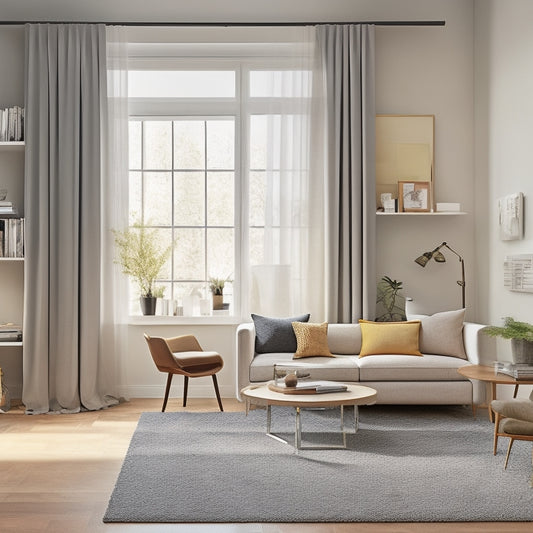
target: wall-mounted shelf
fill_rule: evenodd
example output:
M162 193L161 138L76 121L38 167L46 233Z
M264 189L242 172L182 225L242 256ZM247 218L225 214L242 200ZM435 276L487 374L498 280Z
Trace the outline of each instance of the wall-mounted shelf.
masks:
M0 342L0 348L5 347L21 347L23 346L23 342L19 341L20 342Z
M383 216L449 216L464 215L468 214L465 212L400 212L390 213L380 212L376 212L376 215Z
M25 146L25 142L23 141L13 141L5 142L7 141L3 141L1 142L0 143L0 150L5 151L13 150L16 151L20 150L20 151L24 150Z

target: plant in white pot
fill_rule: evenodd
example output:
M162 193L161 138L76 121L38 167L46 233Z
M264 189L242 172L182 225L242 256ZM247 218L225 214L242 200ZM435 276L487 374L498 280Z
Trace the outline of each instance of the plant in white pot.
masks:
M116 263L121 265L123 273L130 276L135 282L139 288L141 309L144 315L155 315L157 300L155 282L171 253L171 245L165 248L160 245L155 231L137 223L122 231L113 231L117 253Z
M504 326L488 326L482 331L490 336L497 336L511 340L513 362L517 364L533 364L533 325L525 322L516 321L511 317L504 317Z

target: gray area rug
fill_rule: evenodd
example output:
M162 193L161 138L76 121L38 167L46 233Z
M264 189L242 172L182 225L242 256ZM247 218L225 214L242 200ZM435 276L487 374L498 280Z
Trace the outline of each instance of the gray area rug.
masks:
M515 441L507 470L502 469L508 439L501 438L498 456L492 456L492 424L481 414L474 420L470 409L461 407L395 407L374 406L360 408L360 425L358 433L348 435L348 450L305 450L296 454L292 445L281 443L265 435L266 412L254 409L247 417L242 413L142 413L104 517L104 522L346 522L529 521L533 519L533 490L529 486L531 471L531 443ZM302 417L306 443L319 444L340 436L328 433L338 430L338 411L304 411ZM273 431L293 439L294 417L292 408L273 408Z

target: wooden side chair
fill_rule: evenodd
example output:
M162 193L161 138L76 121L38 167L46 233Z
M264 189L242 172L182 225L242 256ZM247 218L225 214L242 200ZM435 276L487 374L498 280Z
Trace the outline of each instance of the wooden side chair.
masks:
M223 358L215 351L203 351L197 339L192 335L186 335L170 338L154 337L144 334L152 357L158 370L168 374L162 410L164 413L167 403L173 375L179 374L184 376L183 404L184 408L187 402L188 382L189 378L212 376L215 391L220 411L223 411L216 375L223 367Z
M513 399L508 401L500 400L492 400L491 407L495 414L493 455L496 455L497 451L498 437L506 437L510 438L504 465L506 469L512 447L515 440L533 441L533 391L528 400L521 400Z

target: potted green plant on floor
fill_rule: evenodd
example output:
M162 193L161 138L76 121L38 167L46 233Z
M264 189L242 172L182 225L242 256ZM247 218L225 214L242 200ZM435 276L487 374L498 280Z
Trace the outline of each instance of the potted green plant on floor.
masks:
M533 325L525 322L516 321L511 317L504 317L504 326L489 326L483 329L484 333L490 336L497 336L511 340L513 362L519 364L523 363L528 364L533 364Z
M116 263L121 265L123 273L132 277L139 289L140 295L140 304L143 315L155 315L157 297L155 293L155 281L159 276L163 267L171 253L171 245L165 248L160 245L155 231L137 223L122 231L114 231L115 242L117 253Z

